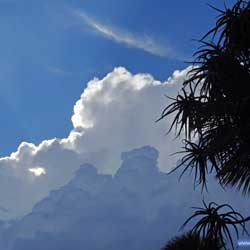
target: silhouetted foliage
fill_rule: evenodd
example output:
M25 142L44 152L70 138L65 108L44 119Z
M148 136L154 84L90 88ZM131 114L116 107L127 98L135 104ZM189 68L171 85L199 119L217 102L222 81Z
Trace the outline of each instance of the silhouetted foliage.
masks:
M221 242L224 247L226 244L225 239L230 242L233 249L233 242L229 229L230 231L229 225L233 228L236 233L237 237L239 236L238 228L235 226L239 224L242 228L242 232L248 234L245 227L245 220L242 215L234 210L231 206L227 204L219 205L214 202L210 202L208 206L203 200L204 207L206 208L192 207L197 210L194 214L185 221L182 227L185 227L193 218L198 217L202 217L196 224L190 232L195 233L202 237L202 240L212 242L217 240ZM219 213L219 210L223 210L227 210Z
M181 91L171 104L165 108L159 120L171 114L176 113L170 130L175 127L177 136L184 134L185 138L184 143L183 152L186 153L180 166L186 165L185 171L189 168L195 168L195 180L204 187L206 187L206 177L208 173L215 170L217 178L221 184L236 186L245 194L250 192L250 3L245 1L240 0L230 9L221 10L215 9L220 13L215 27L208 32L201 40L201 47L194 55L196 58L185 82ZM204 41L212 34L212 42Z
M202 190L207 187L207 175L212 172L222 186L230 186L238 188L244 194L250 194L250 1L238 0L232 8L225 7L223 11L212 6L219 14L216 21L215 27L208 31L200 41L201 46L194 55L193 67L189 72L180 92L175 98L171 97L172 103L163 110L160 120L171 114L175 114L170 130L175 129L177 137L184 136L183 149L184 156L180 164L169 173L181 167L183 168L181 176L188 170L194 170L194 178L195 184L201 184ZM232 227L238 236L237 226L241 226L245 233L245 223L250 217L244 218L230 206L226 204L218 205L212 202L208 205L204 204L204 208L195 208L198 210L184 223L184 227L192 219L198 216L203 216L192 229L192 233L197 233L203 240L220 239L223 244L227 239L234 247L228 226ZM222 209L229 209L224 213L218 211Z
M180 236L178 236L170 240L167 244L162 250L199 250L220 250L222 246L219 242L219 240L214 240L208 241L201 239L197 233L193 233L189 231L189 232L186 233Z

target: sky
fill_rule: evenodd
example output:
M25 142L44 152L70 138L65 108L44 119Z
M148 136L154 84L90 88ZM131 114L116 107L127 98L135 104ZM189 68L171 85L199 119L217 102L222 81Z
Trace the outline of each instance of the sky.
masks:
M149 0L145 1L139 0L134 1L110 0L90 0L30 1L0 0L0 27L1 31L0 62L0 96L1 106L0 155L5 156L16 150L22 140L38 144L44 139L56 137L62 138L66 136L72 127L70 119L72 112L72 107L85 87L87 82L94 77L102 77L118 66L123 66L133 73L146 72L152 74L156 79L164 81L177 69L183 69L188 65L183 62L189 60L198 44L191 39L198 39L213 23L216 13L207 7L207 1L179 1ZM208 2L217 6L222 6L222 1L212 1Z
M74 0L34 1L0 0L0 28L1 32L0 53L0 98L1 102L0 159L0 247L10 250L33 249L40 241L47 240L49 249L54 249L50 243L61 238L77 224L76 234L88 229L83 227L81 214L82 208L87 210L93 205L92 200L98 197L96 215L103 219L89 223L90 227L104 226L109 215L103 213L115 205L113 226L126 218L133 220L132 206L134 197L140 198L143 192L137 192L138 179L142 181L142 190L147 189L147 183L152 179L157 185L149 190L150 196L146 198L152 201L157 197L156 206L149 211L144 207L134 211L137 217L143 211L142 221L150 216L149 230L152 225L159 226L158 233L166 233L161 220L166 219L163 210L175 214L168 222L168 230L174 222L173 218L178 217L177 208L190 206L201 201L201 195L194 194L192 200L187 200L185 194L186 189L176 183L166 184L164 179L165 173L174 168L181 156L172 154L181 149L181 140L174 140L174 132L165 135L172 120L171 116L161 122L155 123L164 108L170 101L163 95L176 96L191 67L192 55L198 45L194 39L199 39L213 24L216 13L208 7L207 1L187 1L115 0ZM67 213L69 204L76 204L75 221L64 220ZM81 164L91 164L95 170L94 179L92 175L93 171L81 173ZM229 196L220 193L219 199L234 200L234 193L230 191ZM117 237L115 229L109 236L111 246L115 248L112 242ZM100 181L101 188L107 176L109 180L103 189L92 184ZM156 233L150 244L163 242ZM212 1L208 3L220 7L224 5L223 1ZM212 184L212 195L217 194L216 183ZM141 249L134 240L130 249ZM119 201L124 202L130 209L120 208ZM77 179L82 185L76 187L71 185ZM36 227L43 224L45 229L41 233ZM84 202L77 205L79 197L83 197ZM123 198L116 200L112 196L119 197L120 192ZM240 210L245 211L244 199ZM142 236L148 239L148 231ZM100 243L106 242L100 235ZM193 194L191 185L188 193ZM153 166L149 172L147 165ZM79 244L84 244L79 236ZM73 236L68 242L75 241ZM58 218L55 222L49 218ZM146 166L145 174L142 170ZM134 224L124 225L130 227Z

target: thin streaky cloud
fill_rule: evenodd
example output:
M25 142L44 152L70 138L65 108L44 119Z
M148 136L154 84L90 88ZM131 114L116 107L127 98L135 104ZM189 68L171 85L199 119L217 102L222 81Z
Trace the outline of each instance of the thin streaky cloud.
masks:
M83 21L97 32L102 35L114 41L127 45L127 46L139 49L144 50L144 51L157 56L166 57L174 57L173 52L171 48L164 47L158 44L149 36L143 35L145 36L139 36L131 33L127 31L103 24L95 20L87 15L83 12L78 11L74 11L74 14L82 19Z

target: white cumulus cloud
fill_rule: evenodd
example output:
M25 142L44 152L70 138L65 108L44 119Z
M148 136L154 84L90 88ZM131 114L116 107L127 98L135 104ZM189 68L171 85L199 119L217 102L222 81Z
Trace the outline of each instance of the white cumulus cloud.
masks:
M35 205L31 213L19 220L8 223L0 223L0 248L7 250L56 250L89 249L93 250L102 249L136 250L141 249L149 250L162 248L170 238L182 233L178 230L183 223L194 211L189 208L193 206L201 206L202 200L218 202L219 204L228 203L244 215L248 214L247 200L242 199L237 192L227 192L220 187L213 178L209 177L209 187L210 193L201 193L197 190L193 190L193 177L184 175L180 182L178 181L181 170L168 176L160 172L157 165L158 152L152 147L146 146L127 152L123 152L121 156L122 160L121 166L114 176L98 174L95 167L90 164L83 164L69 183L57 190L53 190L47 197ZM184 230L188 230L192 224L191 222Z
M35 167L37 168L31 168L28 170L36 176L40 176L46 174L46 173L45 169L40 167Z
M45 140L38 145L25 142L21 143L16 152L0 159L0 191L1 203L6 211L0 210L0 218L6 219L19 217L31 211L34 204L46 196L53 189L61 187L70 180L82 163L88 162L94 164L100 173L115 174L121 162L120 157L121 152L146 145L152 145L160 152L158 161L160 170L166 171L174 167L178 156L169 156L180 149L180 140L173 141L174 134L164 136L171 121L167 119L158 123L154 123L169 101L163 95L175 96L189 69L177 71L165 82L156 81L150 74L133 74L122 67L118 67L101 79L95 78L88 83L80 98L75 104L72 119L73 127L67 138ZM34 177L38 170L42 174Z

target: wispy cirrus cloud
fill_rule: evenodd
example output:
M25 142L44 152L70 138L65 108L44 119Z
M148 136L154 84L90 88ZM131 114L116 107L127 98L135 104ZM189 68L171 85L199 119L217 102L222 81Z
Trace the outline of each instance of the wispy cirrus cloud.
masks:
M163 46L159 44L151 37L147 35L139 35L108 25L102 23L96 20L89 16L85 13L80 11L73 11L74 15L80 18L89 26L95 31L100 34L110 39L119 43L127 45L127 46L143 50L153 55L164 57L169 57L173 58L174 54L171 48Z

